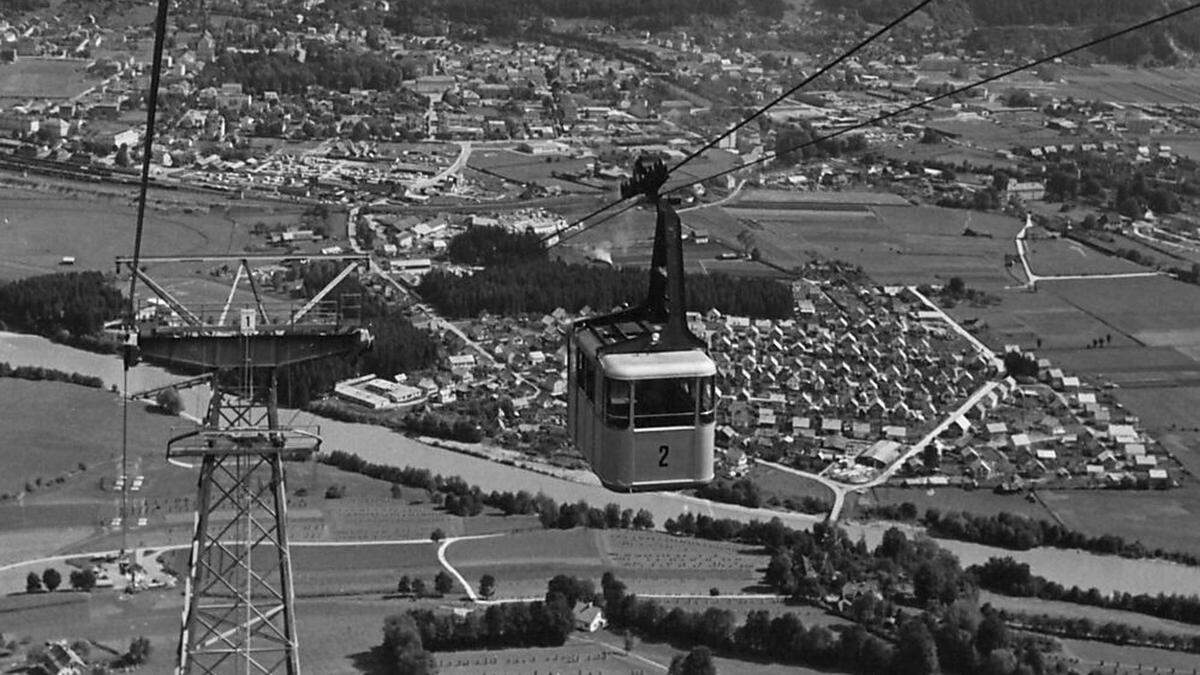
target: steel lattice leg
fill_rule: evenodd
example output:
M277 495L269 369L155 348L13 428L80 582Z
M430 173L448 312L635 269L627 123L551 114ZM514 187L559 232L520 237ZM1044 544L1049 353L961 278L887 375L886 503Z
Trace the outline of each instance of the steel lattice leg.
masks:
M264 437L231 452L210 452L203 455L198 487L198 500L178 657L180 675L219 673L299 674L292 576L286 526L286 496L281 449ZM275 415L269 410L253 421L256 411L250 406L224 400L217 392L208 419L210 427L254 426L267 417L274 427Z

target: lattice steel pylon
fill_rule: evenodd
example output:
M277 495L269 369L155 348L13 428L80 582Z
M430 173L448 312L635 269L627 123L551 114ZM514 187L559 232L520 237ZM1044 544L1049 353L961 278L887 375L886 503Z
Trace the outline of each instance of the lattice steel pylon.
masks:
M306 256L349 261L347 267L302 308L273 306L263 300L246 256L142 257L140 262L236 260L239 268L227 301L219 307L186 307L140 269L132 270L165 304L139 316L127 356L165 365L212 370L213 393L202 426L173 437L168 444L167 458L199 460L197 510L191 547L176 673L183 675L218 673L300 673L300 669L288 535L284 460L309 455L319 449L319 435L308 429L282 428L277 403L277 375L280 369L300 363L355 353L370 345L370 335L357 325L361 307L347 307L345 295L327 303L323 298L366 260L364 256ZM233 299L244 270L248 279L254 302L231 313ZM118 258L118 267L132 268L132 259Z

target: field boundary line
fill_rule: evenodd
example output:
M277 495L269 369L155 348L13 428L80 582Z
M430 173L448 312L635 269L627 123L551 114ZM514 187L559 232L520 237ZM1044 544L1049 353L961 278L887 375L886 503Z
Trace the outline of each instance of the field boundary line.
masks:
M585 638L574 634L570 637L578 641L597 645L612 649L616 649L627 657L635 659L653 666L664 671L670 670L666 665L626 650L619 646L600 641L601 640L590 638Z
M445 553L449 546L457 541L466 540L473 540L495 538L504 536L503 532L494 534L474 535L448 538L442 541L437 550L437 557L439 562L443 567L447 571L463 586L470 600L474 603L479 603L481 602L476 591L466 580L460 572L450 564L446 557Z

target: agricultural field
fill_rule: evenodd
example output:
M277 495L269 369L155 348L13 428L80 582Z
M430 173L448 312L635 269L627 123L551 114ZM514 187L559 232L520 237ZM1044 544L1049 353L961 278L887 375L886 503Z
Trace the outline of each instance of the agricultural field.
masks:
M768 501L773 497L778 498L781 502L788 499L799 501L806 497L810 497L822 500L829 504L833 503L833 494L828 488L816 481L756 463L746 476L760 489L764 501Z
M984 516L1008 513L1048 521L1052 516L1040 503L1027 501L1020 495L1000 495L988 490L965 490L958 488L941 487L936 489L924 488L876 487L858 498L859 507L898 505L907 502L914 504L920 517L930 508L946 511L959 511ZM847 515L858 515L858 513L848 511Z
M404 544L374 543L360 545L316 546L297 541L291 551L297 597L357 594L392 594L401 575L423 579L431 590L434 576L442 570L436 555L437 546L431 542ZM165 566L174 570L186 570L189 553L187 549L176 549L163 554ZM261 573L271 573L274 563L271 558L257 557L254 566ZM457 598L465 589L458 588L449 595Z
M1146 268L1122 258L1107 255L1073 241L1055 238L1053 239L1026 239L1026 246L1031 268L1034 274L1047 276L1108 274L1142 272L1150 271Z
M747 233L756 234L746 223L721 207L698 206L681 209L679 213L685 232L701 232L710 236L709 244L696 244L690 240L685 241L683 247L685 269L690 273L712 274L719 273L741 276L779 276L779 270L745 258L717 260L718 254L734 252L744 253L751 247L758 247L764 259L778 265L788 254L768 241L755 238L748 248L744 240ZM594 222L601 223L567 240L564 245L554 249L557 255L570 262L579 262L598 251L608 252L616 266L647 266L650 259L655 227L655 212L651 208L641 207L622 212L618 209L611 220L605 221L599 216ZM584 211L574 215L581 216L588 212ZM569 250L573 253L569 256L563 253Z
M1078 658L1081 662L1089 667L1087 672L1096 672L1105 675L1136 675L1155 672L1160 673L1176 672L1181 675L1200 672L1200 655L1174 651L1125 645L1115 645L1103 642L1068 639L1060 639L1065 654Z
M1165 491L1087 490L1053 491L1041 490L1037 493L1045 504L1066 527L1094 536L1113 534L1131 541L1141 541L1146 547L1200 554L1200 531L1195 525L1200 518L1200 486L1188 481L1184 487Z
M1064 350L1085 349L1092 340L1112 335L1112 342L1105 347L1137 347L1139 343L1096 316L1072 304L1053 292L1060 284L1089 282L1054 282L1039 284L1037 293L1021 290L1000 293L1001 303L984 307L958 306L948 311L959 323L976 321L979 327L971 329L983 341L994 349L999 349L1008 344L1016 344L1025 349Z
M1063 80L1045 84L1053 96L1062 97L1070 96L1083 100L1099 100L1127 103L1192 104L1200 94L1200 87L1197 83L1197 70L1193 68L1132 68L1115 65L1098 64L1090 66L1075 66L1065 67L1061 74Z
M1020 143L1024 139L1026 143L1029 137L1019 132L996 134L990 129L984 129L981 134L972 129L964 133L964 139L972 142L974 146L946 143L922 143L918 137L891 145L882 144L877 146L881 155L889 159L904 162L919 162L934 161L959 166L965 163L972 167L984 170L1011 170L1017 167L1016 162L997 156L996 150L1007 150ZM1037 138L1045 138L1047 142L1053 142L1057 135L1042 127L1037 129ZM1011 131L1010 125L1000 128Z
M0 188L0 233L6 244L0 251L0 281L73 269L91 269L113 273L115 257L132 254L137 209L128 197L117 195L48 194L24 189ZM251 232L257 227L301 226L307 206L258 202L241 202L208 206L156 203L147 210L142 252L146 255L187 254L225 254L265 248L266 239ZM154 265L148 272L186 303L224 303L233 274L213 276L207 263L174 263ZM344 237L346 214L334 211L324 222L332 237ZM69 268L59 264L63 256L75 256L76 263ZM244 282L239 293L249 296L249 284Z
M1195 309L1200 306L1200 287L1184 283L1165 277L1146 277L1142 278L1045 282L1045 291L1052 293L1091 315L1095 316L1141 343L1150 346L1185 346L1200 345L1200 318Z
M673 537L664 533L615 530L575 530L554 530L517 533L499 538L455 542L446 551L447 560L469 581L474 582L487 572L497 578L497 592L500 597L535 597L543 594L546 580L557 574L565 573L598 580L604 571L612 571L629 586L631 593L706 594L714 586L725 594L747 591L760 592L761 570L769 562L761 551L750 551L736 545Z
M1048 349L1038 353L1049 358L1055 366L1082 375L1088 375L1114 382L1122 388L1139 388L1161 386L1168 386L1173 383L1200 378L1200 363L1178 349L1169 347L1106 346L1102 349ZM1152 416L1158 411L1147 410ZM1119 397L1125 392L1118 392Z
M25 102L31 99L65 100L80 94L99 83L100 79L86 73L87 62L36 58L22 58L16 62L0 63L0 104L6 106Z
M93 482L103 475L112 474L120 455L122 430L120 397L107 392L59 382L40 382L3 378L0 382L0 400L5 401L5 414L0 417L0 425L5 441L0 452L0 493L16 494L28 481L36 485L38 478L47 485L57 476L75 471L80 482ZM148 411L145 405L134 404L130 406L129 444L132 458L161 455L172 426L182 424L182 420ZM79 472L78 464L87 464L87 472ZM70 419L72 424L61 424L62 419ZM26 498L36 497L39 489ZM12 522L0 516L0 522Z
M1169 384L1160 388L1148 387L1131 388L1127 387L1116 390L1116 398L1137 416L1158 441L1185 467L1194 475L1200 475L1200 418L1195 411L1200 410L1200 387L1196 386L1197 371L1193 361L1193 368L1183 372L1188 374L1190 381L1188 386L1173 386Z
M468 161L467 166L493 177L499 177L515 183L534 183L546 187L557 186L565 192L605 192L602 180L592 180L598 187L588 187L575 182L557 178L552 174L559 173L579 174L593 161L589 159L557 156L541 156L504 149L487 148L473 151Z
M683 247L684 269L688 274L724 274L734 276L763 276L776 277L781 275L780 271L755 261L741 257L733 259L718 259L718 255L741 252L716 243L700 244L685 242ZM652 242L646 242L644 246L635 246L619 251L611 251L612 263L618 267L649 267L652 255Z
M1177 621L1172 621L1134 612L1096 607L1060 601L1055 601L1026 597L1012 597L986 591L980 591L979 601L981 605L987 603L999 609L1009 611L1090 620L1097 625L1110 622L1136 626L1150 633L1161 631L1169 634L1188 635L1200 635L1200 626Z
M38 382L0 378L0 399L8 402L8 442L0 454L0 493L14 494L40 476L46 485L25 496L22 502L0 503L0 552L20 551L24 559L64 550L85 552L120 547L120 531L109 523L119 513L120 491L116 486L121 438L121 399L111 393L62 383ZM449 536L541 528L534 516L504 517L492 508L474 518L462 518L434 508L426 491L406 488L394 499L390 484L315 462L290 462L285 465L289 505L289 535L295 541L389 541L428 538L433 529L441 529ZM143 402L129 405L130 475L145 477L138 490L128 492L133 518L146 517L146 525L132 528L130 542L136 546L184 545L191 540L197 471L166 462L165 445L173 430L192 427L186 420L151 412ZM77 423L62 425L44 411L57 410ZM344 498L326 499L326 489L335 486L344 488ZM30 537L53 527L54 535ZM52 483L57 476L69 474L62 483ZM78 472L78 462L86 462L87 471Z
M813 258L841 260L861 267L875 282L887 284L945 283L952 277L961 277L969 287L992 291L1011 284L1012 280L1004 266L1004 255L1012 252L1012 239L1021 226L1017 220L1003 216L932 207L857 204L853 201L836 204L780 204L770 208L757 199L750 209L737 204L723 208L742 222L762 253L764 259L789 269ZM969 228L977 236L963 236ZM797 193L801 201L810 193Z
M664 672L673 658L687 651L666 643L637 642L630 654L623 650L623 637L606 630L587 635L576 632L564 647L509 650L482 650L435 653L439 673L450 675L528 675L536 673L581 673L593 675L650 675ZM713 659L718 672L752 675L816 675L825 672L802 667L736 660L718 656Z

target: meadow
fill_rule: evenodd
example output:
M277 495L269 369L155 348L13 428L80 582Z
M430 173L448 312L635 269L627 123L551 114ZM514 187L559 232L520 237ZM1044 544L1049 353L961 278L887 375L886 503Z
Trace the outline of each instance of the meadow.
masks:
M997 608L1008 611L1035 614L1041 614L1078 619L1089 619L1097 625L1111 622L1140 627L1150 633L1161 631L1171 634L1200 635L1200 626L1177 621L1166 620L1140 613L1076 604L1067 602L1046 600L1033 597L1012 597L986 591L980 591L980 604L988 603Z
M839 260L861 266L874 281L885 284L944 284L957 275L970 287L993 291L1011 284L1012 279L1005 269L1004 256L1012 251L1012 239L1021 226L1015 219L995 214L984 214L936 207L899 205L889 201L874 200L849 192L842 201L830 201L829 193L798 193L792 202L773 203L758 191L753 201L741 201L722 208L737 219L759 247L764 259L789 269L813 258ZM806 201L812 195L823 195L820 200ZM963 235L969 228L976 236Z
M723 594L742 592L764 592L759 583L768 560L762 551L732 544L674 537L661 532L613 530L577 530L554 530L521 532L494 539L467 540L453 543L446 551L447 560L472 584L487 572L496 576L498 597L536 597L544 593L545 581L556 574L572 574L598 581L604 571L612 571L635 593L705 594L715 586Z
M817 481L759 464L752 467L747 475L760 490L764 501L774 497L782 501L789 499L800 501L806 497L810 497L822 500L829 504L833 504L833 495L831 490Z
M1025 242L1032 271L1038 275L1052 276L1059 275L1082 275L1145 272L1150 270L1142 266L1118 257L1106 255L1077 242L1061 239L1030 239Z
M1125 645L1115 645L1103 642L1068 639L1061 639L1064 652L1076 656L1090 666L1088 672L1094 672L1100 675L1137 675L1145 673L1166 673L1170 672L1182 674L1200 672L1200 655L1166 650Z
M1131 541L1141 541L1146 547L1200 554L1200 531L1194 525L1200 517L1200 487L1190 481L1184 487L1165 491L1095 490L1079 490L1061 491L1039 490L1038 494L1045 504L1066 527L1094 536L1113 534Z
M17 188L0 188L0 234L6 245L0 249L0 281L76 269L96 269L111 274L115 269L115 258L132 254L137 209L127 194L87 195L68 187L69 193L50 193ZM173 194L152 196L170 201L155 201L147 210L142 248L143 255L232 254L265 247L266 238L252 234L255 227L277 228L302 225L307 207L303 205L252 201L222 203L211 198L191 197L206 203L182 202L189 197ZM148 272L186 304L225 302L233 274L216 278L210 274L212 263L164 263L151 266ZM346 214L335 210L324 221L333 241L345 237ZM64 256L75 256L75 263L67 268L59 263ZM248 283L242 282L240 297L249 297Z
M1065 81L1052 83L1054 95L1062 97L1069 96L1086 100L1103 100L1124 103L1162 103L1166 104L1193 103L1200 94L1200 87L1196 83L1196 70L1192 68L1132 68L1116 65L1097 64L1089 66L1073 66L1063 69L1062 76Z
M1045 290L1064 299L1081 310L1097 317L1143 344L1151 346L1187 346L1200 345L1200 316L1195 312L1200 303L1200 287L1159 276L1153 277L1122 279L1098 279L1082 281L1058 281L1044 283Z
M79 477L71 481L94 482L107 472L113 473L121 448L122 422L120 397L108 392L60 382L40 382L3 378L0 382L0 400L5 401L5 414L0 417L0 424L5 440L0 451L0 493L16 494L29 481L36 488L38 479L47 484L56 477L72 471ZM149 411L144 404L130 404L129 446L131 456L136 458L162 455L172 426L182 424L182 420ZM80 462L87 465L87 472L78 472ZM63 424L61 420L71 420L71 424Z
M1040 503L1027 501L1020 495L1000 495L988 490L965 490L958 488L943 487L934 489L924 488L874 487L858 498L859 508L874 506L893 506L908 502L915 505L920 517L930 508L941 510L944 514L948 511L960 511L983 516L1007 513L1048 521L1052 516Z
M1105 347L1137 347L1139 343L1102 319L1078 307L1052 292L1060 284L1077 282L1039 283L1038 291L1016 290L999 293L1000 303L984 307L976 307L960 304L948 312L961 323L973 320L979 325L971 330L982 340L995 350L1011 343L1026 349L1065 350L1085 349L1092 340L1112 335L1112 342Z
M34 58L22 58L16 62L0 63L0 102L22 103L30 99L48 99L61 100L70 98L98 84L100 80L86 72L87 62L65 60Z

